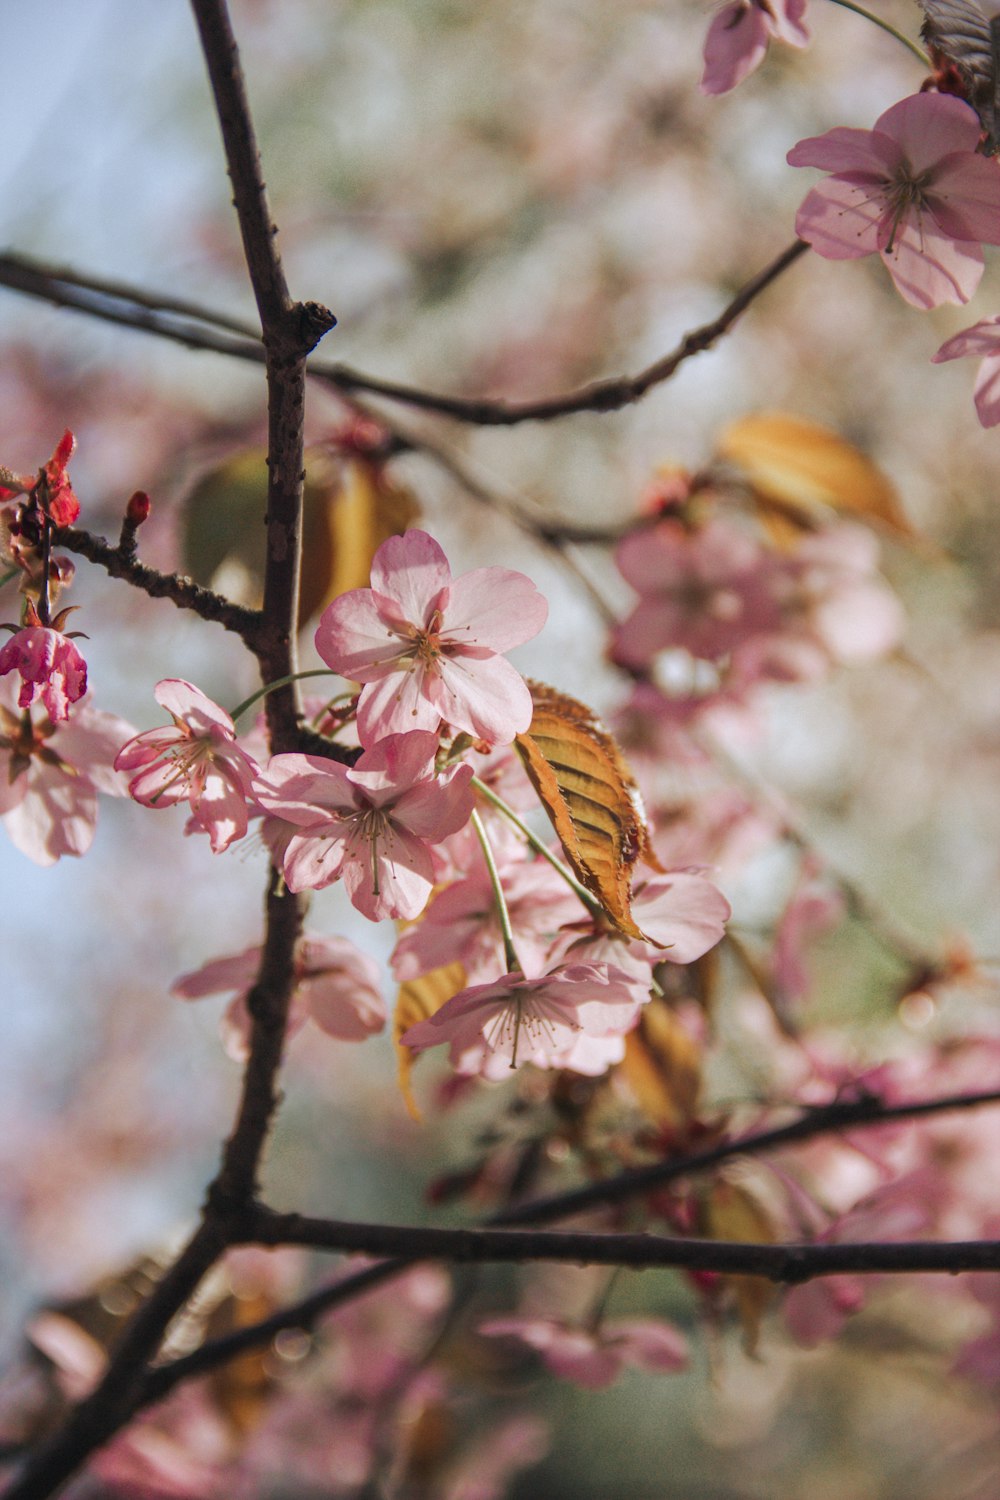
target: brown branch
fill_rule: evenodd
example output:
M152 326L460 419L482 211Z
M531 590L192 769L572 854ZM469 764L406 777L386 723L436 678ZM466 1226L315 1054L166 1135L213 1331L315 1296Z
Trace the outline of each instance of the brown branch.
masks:
M805 1112L785 1125L748 1133L699 1152L669 1159L570 1191L530 1201L492 1217L484 1227L497 1228L551 1222L597 1207L623 1201L677 1180L702 1173L736 1156L764 1154L844 1129L873 1128L890 1123L1000 1104L1000 1089L960 1093L909 1103L885 1106L874 1094L837 1102ZM247 1351L265 1346L277 1334L289 1328L311 1330L322 1317L407 1270L415 1262L412 1256L390 1258L331 1283L264 1320L204 1344L190 1354L149 1372L143 1388L142 1408L155 1403L182 1382L208 1372Z
M295 1245L339 1252L391 1255L397 1258L445 1260L449 1263L551 1261L643 1268L668 1268L761 1276L777 1283L797 1284L825 1275L926 1272L947 1273L1000 1270L1000 1241L761 1244L658 1236L646 1233L590 1233L497 1228L446 1228L358 1223L271 1212L260 1207L247 1230L246 1242L273 1246Z
M111 577L123 580L154 598L168 598L179 608L188 610L238 635L252 651L261 636L263 616L260 611L237 605L222 595L196 584L188 577L160 572L141 563L132 552L80 528L67 527L54 532L53 544L75 553L104 568Z
M364 392L477 426L512 426L527 421L547 421L582 412L611 412L637 402L652 389L668 380L686 360L711 348L761 294L808 250L808 245L797 239L739 290L717 317L686 334L675 349L633 375L601 379L562 394L519 402L451 396L371 376L338 362L312 361L309 374L344 393ZM219 317L191 302L88 277L33 261L28 256L0 255L0 285L127 326L158 334L190 346L260 363L262 351L239 320Z
M304 900L288 891L272 869L267 896L265 940L258 979L248 999L252 1031L239 1108L217 1175L208 1190L199 1228L152 1295L129 1322L96 1389L70 1412L62 1426L33 1454L7 1492L8 1500L44 1500L133 1416L141 1400L143 1376L175 1314L186 1304L209 1267L239 1238L256 1191L260 1162L278 1099L277 1083L294 980L293 958L304 915ZM261 316L268 388L269 472L264 605L251 642L266 683L294 674L302 502L305 356L334 319L323 309L291 302L276 246L237 51L224 0L192 0L219 118L249 272ZM268 695L266 709L272 750L294 750L298 728L296 692L292 684ZM118 548L118 561L101 556L102 563L132 570L140 567Z

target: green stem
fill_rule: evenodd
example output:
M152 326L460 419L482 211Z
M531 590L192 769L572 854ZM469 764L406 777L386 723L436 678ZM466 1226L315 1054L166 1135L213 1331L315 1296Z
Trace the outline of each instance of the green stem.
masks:
M489 838L477 811L473 810L471 817L474 829L479 840L487 867L500 924L507 967L509 972L524 972L516 952L509 913Z
M487 784L474 776L471 784L479 793L517 828L532 848L549 863L577 895L592 916L603 916L603 910L600 904L586 888L558 858L552 854L545 844Z
M231 717L235 722L257 702L272 692L295 681L317 676L337 676L330 668L325 668L293 673L279 678L266 684L240 703L231 713Z
M832 0L832 2L859 15L892 36L909 50L921 63L924 67L930 69L932 65L930 59L917 44L888 22L851 0Z

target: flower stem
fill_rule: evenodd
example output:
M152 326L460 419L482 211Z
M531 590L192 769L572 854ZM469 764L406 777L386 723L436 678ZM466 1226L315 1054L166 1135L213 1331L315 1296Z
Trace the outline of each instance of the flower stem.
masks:
M930 69L932 65L930 59L917 44L888 22L851 0L832 0L832 2L859 15L892 36L908 49L921 63L924 67Z
M509 971L523 972L515 947L509 912L490 842L478 812L474 809L471 816L473 825L482 849L488 872L501 929L506 963Z
M240 703L231 713L230 717L236 721L257 702L272 692L295 681L317 676L337 676L330 668L324 668L293 673L277 679L266 684Z
M549 863L570 887L594 917L604 914L600 904L587 889L557 857L552 854L545 844L491 788L477 777L473 776L471 783L476 790L511 822L526 839L531 847Z

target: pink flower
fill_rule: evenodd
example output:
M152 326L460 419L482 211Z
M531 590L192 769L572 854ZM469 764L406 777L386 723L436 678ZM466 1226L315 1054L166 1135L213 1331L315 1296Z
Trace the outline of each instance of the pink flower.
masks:
M400 1040L416 1052L449 1042L451 1062L463 1072L476 1072L493 1058L505 1059L511 1068L528 1061L543 1069L560 1065L559 1056L573 1047L580 1033L597 1037L620 1034L631 1028L640 1007L630 977L609 965L579 964L558 968L539 978L527 979L520 973L509 973L492 983L473 986L458 993L433 1015L409 1028Z
M13 711L13 682L0 685L0 720L0 819L15 846L38 865L49 866L65 855L81 856L90 848L96 825L98 792L116 796L126 795L125 781L113 769L114 755L133 727L117 717L94 709L86 698L79 701L71 721L31 720L30 710L19 714Z
M948 339L932 358L932 362L939 363L967 356L982 356L982 362L978 371L974 388L974 400L981 426L990 427L1000 423L1000 315L982 321Z
M603 1322L595 1329L575 1327L547 1318L512 1317L491 1320L479 1326L479 1332L487 1336L515 1337L540 1354L544 1364L553 1374L570 1380L585 1389L596 1390L610 1386L626 1366L656 1373L672 1373L687 1367L688 1345L679 1331L667 1323L652 1319L625 1319Z
M532 702L524 680L499 654L534 637L547 619L547 603L523 574L495 567L478 569L453 579L443 551L427 533L413 530L385 541L375 554L371 572L372 588L352 590L334 600L322 616L316 635L316 647L327 664L347 678L365 684L359 701L358 726L361 742L367 746L385 735L412 730L438 731L442 722L494 744L508 743L531 724Z
M310 1018L329 1036L342 1040L361 1041L383 1029L387 1015L380 985L378 965L344 938L301 937L296 944L294 959L295 986L290 1011L289 1036L300 1029ZM247 1054L251 1020L245 1003L260 966L261 948L255 945L236 955L212 960L197 970L179 977L172 986L172 993L188 1001L232 990L238 991L227 1009L222 1027L228 1053L241 1061Z
M1000 244L1000 173L994 161L976 153L981 127L975 111L954 96L926 93L906 98L882 114L872 131L839 128L800 142L787 154L790 165L818 167L833 172L805 198L796 220L796 232L826 259L852 259L879 252L903 298L913 305L925 310L947 302L965 303L977 289L983 270L981 243Z
M419 923L402 934L391 959L395 978L405 982L454 961L461 961L469 983L491 981L504 972L505 966L501 932L492 887L482 857L476 870L466 878L458 880L436 895ZM564 881L544 860L526 862L501 864L500 875L513 931L517 955L527 974L536 975L544 970L551 940L564 922L572 922L581 914L580 902Z
M702 94L719 95L732 89L757 68L765 54L770 40L774 38L800 48L807 46L811 37L803 22L807 0L734 0L717 12L710 25L704 48L705 69L699 86Z
M179 679L164 679L153 690L158 703L170 713L174 724L141 733L121 748L114 765L117 770L136 773L129 784L129 795L147 807L163 807L189 801L194 826L208 833L213 852L221 852L246 833L253 778L259 767L236 742L235 726L230 716L192 684Z
M33 604L28 601L28 624L13 634L0 651L0 677L16 669L23 682L18 699L19 707L26 708L39 696L51 721L55 723L68 718L70 705L82 698L87 688L87 665L72 640L59 629L42 626Z
M282 862L285 879L293 891L323 887L342 877L352 903L372 920L416 917L425 905L435 880L430 846L458 830L470 817L473 803L471 766L461 765L439 777L435 772L436 734L417 731L389 736L363 754L351 769L325 758L295 754L276 755L255 782L255 793L263 808L301 829L288 839Z

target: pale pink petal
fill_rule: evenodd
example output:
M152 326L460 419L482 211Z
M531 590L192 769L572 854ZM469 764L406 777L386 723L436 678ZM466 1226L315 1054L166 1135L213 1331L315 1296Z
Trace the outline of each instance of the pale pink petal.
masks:
M451 572L445 554L437 542L424 531L410 529L402 536L391 537L379 547L372 562L371 583L374 590L398 602L403 617L415 624L423 626L441 590L451 583Z
M637 924L653 943L663 945L657 957L681 964L691 963L717 944L724 935L725 924L731 915L730 903L706 876L688 872L671 872L664 876L646 880L633 899L633 913Z
M172 715L184 721L190 728L195 737L208 737L213 729L222 729L230 737L235 736L235 727L229 714L191 683L181 679L165 679L156 684L154 691L155 700Z
M825 258L837 260L860 258L873 253L879 248L879 230L885 216L885 203L882 191L872 183L864 184L832 176L818 184L807 195L796 216L796 233Z
M241 787L233 783L228 777L210 769L199 792L192 790L190 800L194 822L208 835L213 853L220 853L246 834L249 814L246 797Z
M442 779L415 786L400 795L393 810L393 821L418 837L438 841L458 832L468 821L474 808L474 795L470 785L473 774L472 766L464 764L456 767Z
M838 126L820 136L803 139L790 149L786 156L787 163L796 167L813 167L835 173L849 173L868 178L874 183L881 182L899 163L901 156L899 148L886 138L873 138L872 131Z
M352 681L366 682L390 669L408 643L387 622L385 617L394 604L367 588L358 588L339 596L323 612L315 634L316 649L323 660L336 672Z
M340 876L346 857L345 843L342 837L312 836L305 832L293 834L288 840L282 860L282 872L289 889L296 893L309 889L320 889L330 884Z
M708 95L720 95L734 88L760 64L766 52L770 31L762 9L746 0L735 0L717 12L710 24L704 46L704 70L699 86L701 93Z
M928 208L944 232L953 238L992 244L1000 244L1000 167L994 157L987 158L977 154L945 157L935 172L932 185L926 192Z
M985 427L997 425L1000 421L1000 355L995 354L984 359L977 376L974 388L974 398L977 411L981 424Z
M533 638L544 627L548 614L548 603L523 573L497 567L475 569L458 577L451 583L443 613L442 637L448 641L461 645L485 647L494 652L504 652Z
M432 733L414 731L385 737L365 751L348 773L351 782L361 789L372 805L381 805L397 796L399 792L434 775L434 761L438 746L437 736Z
M349 839L342 874L345 888L354 906L371 920L395 919L412 920L421 912L433 888L433 864L426 844L399 828L391 827L383 837L373 840Z
M1000 315L980 322L948 339L938 350L932 358L932 362L938 363L970 355L982 355L987 356L1000 355Z
M585 1077L601 1077L613 1066L624 1059L626 1047L624 1033L611 1033L602 1037L579 1032L569 1047L554 1055L551 1060L553 1066L559 1069L575 1072Z
M975 292L983 274L984 256L978 244L966 241L958 242L937 230L929 214L919 216L908 214L898 227L892 251L882 250L882 257L899 292L910 305L927 310L946 303L966 303Z
M875 123L874 132L891 136L898 142L914 174L919 174L932 167L950 152L975 153L982 127L973 109L955 96L937 93L921 93L903 99L882 114Z
M366 685L360 696L357 718L359 736L363 744L373 745L385 737L411 731L437 732L442 717L427 695L426 684L431 678L421 662L407 662L404 667Z
M171 993L180 998L192 1000L247 987L254 983L260 963L261 947L255 944L238 954L209 961L200 968L178 977L171 986Z
M357 973L345 967L301 979L299 989L303 1003L310 1016L323 1031L336 1039L358 1041L383 1030L386 1019L386 1008L376 984L362 982Z
M48 769L36 775L26 793L18 803L3 814L4 827L13 844L35 863L44 866L53 864L62 856L83 856L93 841L97 816L97 794L83 778L73 780Z
M437 673L426 678L426 690L434 706L447 723L494 744L506 744L528 729L533 715L533 706L530 692L520 674L500 655L481 660L463 655L439 660Z
M807 0L770 0L769 7L771 18L771 25L774 37L790 45L802 48L809 44L810 34L804 23L804 18L807 7Z
M264 808L290 822L302 827L314 826L324 818L336 820L357 810L358 796L348 776L348 768L326 757L287 753L273 756L266 769L253 780L254 795Z
M601 1333L603 1340L613 1346L627 1365L655 1373L673 1373L686 1367L689 1359L688 1343L678 1329L662 1321L651 1319L624 1319L609 1321L602 1326Z

